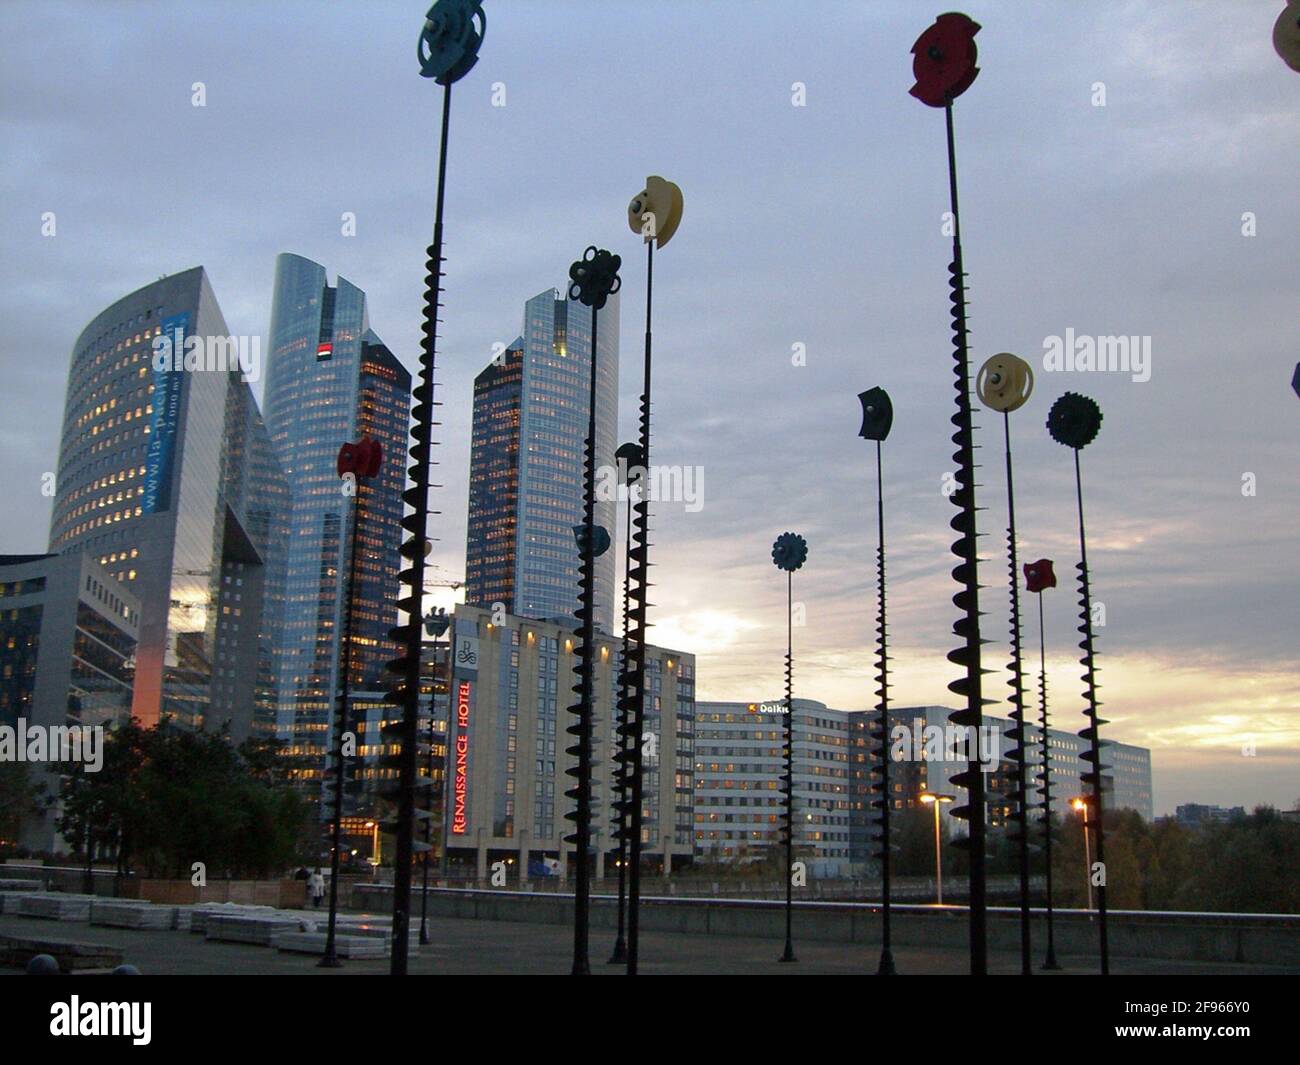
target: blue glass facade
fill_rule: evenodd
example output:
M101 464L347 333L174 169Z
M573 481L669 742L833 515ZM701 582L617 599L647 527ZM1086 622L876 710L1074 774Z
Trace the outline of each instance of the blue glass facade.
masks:
M271 527L277 472L251 391L237 370L204 361L215 351L228 351L229 333L203 268L199 267L154 282L111 305L85 328L74 346L66 399L49 551L89 554L140 599L141 610L131 713L147 726L168 715L189 728L228 722L237 737L252 730L259 675L245 664L273 653L274 623L262 617L264 587L275 580ZM171 339L177 352L190 337L205 341L194 364L158 360L159 339Z
M396 595L411 377L369 328L365 293L341 277L330 288L324 267L303 257L284 253L277 258L265 397L266 417L272 446L286 473L291 500L284 590L284 619L275 726L277 734L292 741L295 753L324 757L339 676L344 592L355 498L344 494L336 465L339 446L366 433L381 441L385 459L380 476L358 489L355 511L359 516L358 577L354 599L353 687L360 689L380 685L383 663L395 653L387 630L397 623Z
M509 613L531 618L572 618L578 599L578 557L572 529L583 522L583 449L587 427L591 348L591 309L549 290L526 301L522 336L475 381L466 574L466 602L484 605L501 602ZM613 467L617 428L619 310L615 296L599 314L596 419L596 466ZM605 632L611 628L615 587L615 553L612 549L596 561L596 623ZM597 501L596 519L616 541L616 500Z

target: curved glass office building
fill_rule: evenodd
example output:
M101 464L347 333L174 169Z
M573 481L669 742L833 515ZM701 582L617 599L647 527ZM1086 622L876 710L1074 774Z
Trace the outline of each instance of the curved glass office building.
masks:
M277 634L277 525L283 520L284 484L246 379L258 370L257 338L232 339L202 266L148 284L111 305L92 320L76 341L68 380L49 551L89 554L140 601L140 613L131 714L147 727L167 715L190 727L229 725L237 738L253 730L258 706L270 707L271 662Z

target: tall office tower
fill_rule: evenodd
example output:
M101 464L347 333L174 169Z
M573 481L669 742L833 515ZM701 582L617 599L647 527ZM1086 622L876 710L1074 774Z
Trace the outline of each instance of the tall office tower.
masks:
M291 499L276 734L291 740L295 753L323 759L328 746L330 722L340 678L340 650L344 621L344 594L354 512L359 516L357 578L353 593L353 650L349 681L355 691L382 687L384 663L396 653L387 631L397 623L397 581L407 453L411 376L369 328L365 293L342 278L330 288L323 266L295 254L281 254L277 259L264 406L272 444L288 478ZM345 495L335 464L340 446L365 434L381 441L384 463L379 476L361 484L356 496Z
M522 334L476 377L474 389L466 565L466 602L489 607L499 601L510 614L533 618L572 618L578 604L578 557L573 528L584 521L583 449L587 430L591 348L591 310L549 289L526 302ZM613 469L617 428L619 308L616 295L599 314L596 416L596 467ZM616 551L612 549L596 560L595 625L609 632L613 615ZM617 541L617 500L597 499L596 520Z
M263 615L263 591L276 584L274 540L279 476L264 428L240 366L257 371L260 353L255 338L231 338L202 266L156 281L112 304L88 325L75 344L69 377L49 546L50 552L90 554L140 601L131 714L148 727L166 715L191 728L229 724L236 739L249 734L253 726L260 679L246 664L270 658L277 619Z

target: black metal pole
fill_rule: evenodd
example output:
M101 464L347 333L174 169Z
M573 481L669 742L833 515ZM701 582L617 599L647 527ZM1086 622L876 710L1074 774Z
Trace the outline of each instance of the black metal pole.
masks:
M1080 584L1082 624L1079 629L1084 638L1079 646L1085 651L1081 663L1085 668L1085 692L1088 703L1085 713L1089 725L1079 734L1090 742L1090 750L1082 756L1091 764L1090 770L1082 776L1091 786L1093 813L1091 827L1093 831L1095 862L1103 868L1103 881L1097 885L1097 907L1100 944L1100 966L1102 975L1109 975L1109 968L1104 847L1101 742L1099 736L1099 726L1103 723L1098 717L1089 577L1086 550L1086 536L1084 524L1079 447L1074 449L1081 560L1078 567Z
M636 975L638 966L640 877L643 819L643 755L644 713L646 689L645 662L649 533L649 493L644 481L634 509L635 521L633 555L635 588L633 606L631 611L633 668L630 675L632 707L631 728L630 796L628 801L630 809L627 934L627 975ZM651 403L653 260L655 239L647 242L646 320L642 391L639 422L641 458L646 478L651 468L650 441L650 409Z
M627 867L628 777L627 723L629 714L627 703L629 691L628 659L629 651L628 637L632 507L630 478L625 476L628 494L625 530L622 635L616 726L617 746L615 780L618 816L617 834L619 843L617 937L608 964L620 964L627 962L627 946L625 936Z
M957 413L952 417L958 487L951 500L962 510L949 524L960 536L950 549L961 560L951 573L961 588L952 599L963 613L953 628L964 644L948 654L948 660L965 668L965 676L949 684L949 690L965 697L967 707L950 715L949 721L966 728L976 747L965 771L950 779L952 784L967 791L967 806L955 808L951 815L969 823L968 837L953 844L969 851L969 942L971 975L987 974L985 825L986 819L984 770L978 759L978 741L983 723L982 680L977 571L978 549L975 471L964 272L960 233L952 99L947 100L945 107L951 210L954 229L950 276Z
M432 832L433 812L431 808L425 821L425 842L427 846L423 854L422 869L421 917L419 937L420 945L430 945L427 922L427 912L429 865L432 854ZM431 686L430 711L428 734L428 758L427 763L430 801L432 805L433 788L432 784L435 767L434 747L435 743L435 726L438 682L437 677L438 669L437 656L438 641L436 635L433 642L433 674ZM450 668L450 655L448 664Z
M1014 483L1009 421L1009 412L1003 411L1008 504L1008 533L1010 577L1011 679L1012 694L1009 700L1013 707L1010 717L1014 724L1008 735L1014 745L1009 752L1015 770L1015 792L1012 798L1018 848L1020 907L1021 973L1026 976L1032 975L1030 911L1030 883L1028 823L1028 792L1024 703L1023 662L1021 639L1018 554L1014 502Z
M1042 786L1044 817L1043 824L1046 882L1047 950L1043 970L1057 970L1061 968L1056 959L1054 943L1054 934L1052 849L1053 835L1051 792L1051 759L1048 729L1049 723L1045 658L1045 632L1042 593L1038 592L1040 631L1040 657L1039 690L1042 761Z
M780 962L793 962L797 960L794 954L792 942L793 837L793 732L792 677L792 581L793 571L787 571L787 647L785 669L785 742L783 784L785 804L784 816L785 832L785 868L786 890L785 917L786 933L784 951Z
M409 568L401 574L408 586L408 595L397 604L408 616L404 655L393 664L404 674L399 700L403 708L403 721L395 859L390 974L406 976L408 958L417 730L422 641L424 550L427 543L434 380L443 255L443 225L451 87L450 81L444 87L433 244L428 248L420 378L422 382L414 389L412 463L408 471L415 485L402 497L414 510L401 524L414 535L407 541Z
M581 543L581 605L578 612L581 621L577 692L580 702L569 710L577 712L577 721L566 730L577 741L567 752L577 756L577 766L567 772L575 778L575 788L566 794L575 799L573 844L576 852L576 864L573 975L589 975L589 914L590 874L588 860L591 836L592 718L594 654L595 538L595 485L596 407L598 358L598 308L592 306L591 356L588 423L585 447L585 483L584 536Z
M886 606L885 543L883 500L882 442L877 440L878 591L877 666L879 729L879 744L875 749L880 777L881 841L880 857L882 878L882 947L877 975L895 975L897 971L892 951L891 924L891 831L890 762L888 728L887 635Z
M327 938L320 967L341 967L336 950L336 931L341 842L341 823L345 777L343 746L344 736L348 728L350 689L350 656L353 633L353 605L357 546L361 514L361 485L358 477L352 512L352 524L345 590L343 638L341 652L342 676L336 716L336 732L334 777L335 789L332 818L331 882Z

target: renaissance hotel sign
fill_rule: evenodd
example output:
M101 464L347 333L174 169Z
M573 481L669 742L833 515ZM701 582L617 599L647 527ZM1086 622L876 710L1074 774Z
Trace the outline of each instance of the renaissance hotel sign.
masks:
M457 686L456 714L454 732L454 769L452 779L452 815L450 831L456 835L465 835L467 831L468 766L470 697L471 688L468 680L461 680Z

